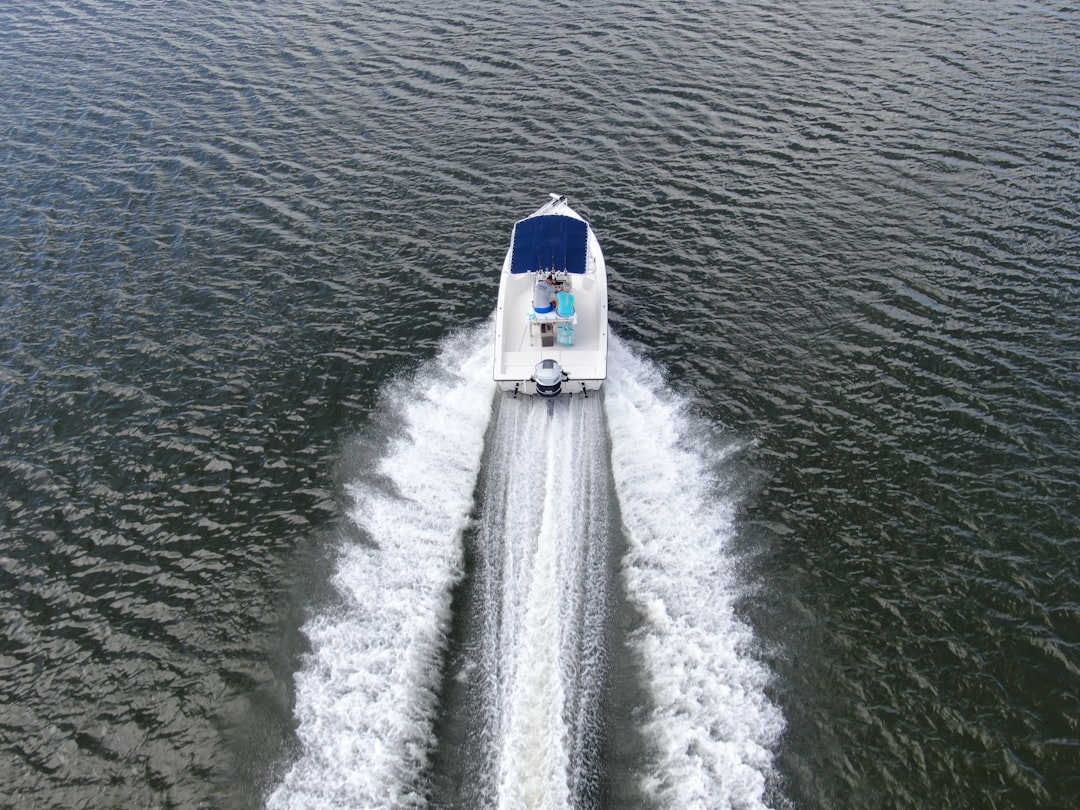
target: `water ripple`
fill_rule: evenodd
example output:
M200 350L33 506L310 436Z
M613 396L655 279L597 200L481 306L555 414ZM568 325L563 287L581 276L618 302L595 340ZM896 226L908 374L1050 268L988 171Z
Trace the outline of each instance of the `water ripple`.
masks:
M616 329L654 358L706 416L754 435L762 486L748 515L745 543L762 542L762 593L745 608L772 651L788 732L776 759L792 801L801 805L1066 804L1076 792L1076 535L1080 280L1076 265L1080 84L1075 9L1040 2L946 5L810 3L781 10L759 3L664 6L404 6L325 2L132 3L91 0L13 1L0 7L0 270L0 560L4 723L0 752L10 794L23 806L256 805L291 739L290 696L296 621L279 619L299 581L319 580L319 531L337 512L325 481L342 434L371 419L381 384L433 353L448 332L488 316L508 223L545 191L570 191L606 239Z

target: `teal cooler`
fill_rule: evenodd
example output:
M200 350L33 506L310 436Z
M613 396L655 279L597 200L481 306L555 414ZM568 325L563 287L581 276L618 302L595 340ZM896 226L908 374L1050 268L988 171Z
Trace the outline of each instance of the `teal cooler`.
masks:
M567 292L560 292L556 294L557 304L557 314L561 317L571 317L574 313L574 298L572 294Z

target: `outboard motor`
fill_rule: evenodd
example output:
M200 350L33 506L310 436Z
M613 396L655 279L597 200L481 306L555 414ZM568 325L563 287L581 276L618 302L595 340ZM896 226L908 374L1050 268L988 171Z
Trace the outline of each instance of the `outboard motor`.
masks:
M533 379L536 384L536 392L540 397L549 398L558 396L561 392L563 377L561 367L555 360L545 359L536 365Z

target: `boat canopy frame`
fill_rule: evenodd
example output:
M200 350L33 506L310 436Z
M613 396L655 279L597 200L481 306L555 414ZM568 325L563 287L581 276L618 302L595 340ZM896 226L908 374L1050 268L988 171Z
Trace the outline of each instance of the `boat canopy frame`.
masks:
M511 241L511 258L510 273L515 274L538 272L563 272L581 275L588 271L588 224L583 220L568 216L555 214L534 216L515 223Z

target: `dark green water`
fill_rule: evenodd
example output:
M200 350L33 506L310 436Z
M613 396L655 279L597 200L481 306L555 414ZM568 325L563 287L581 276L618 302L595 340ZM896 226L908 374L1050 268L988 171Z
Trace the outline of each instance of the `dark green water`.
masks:
M738 646L771 677L727 684L777 708L784 728L755 770L765 787L708 794L698 806L1061 808L1080 806L1080 430L1080 172L1080 10L1067 4L1006 2L907 3L462 4L13 2L0 11L0 806L26 807L258 807L314 749L298 737L298 676L313 673L305 622L342 610L341 562L356 545L353 487L381 463L406 420L392 389L439 354L459 330L482 330L491 312L509 227L553 191L566 193L596 229L611 269L612 320L626 368L645 358L664 375L653 387L690 401L678 448L700 441L739 448L715 470L735 511L724 581L751 636ZM612 714L612 735L647 739L626 761L655 772L641 713ZM636 795L609 772L607 797Z

